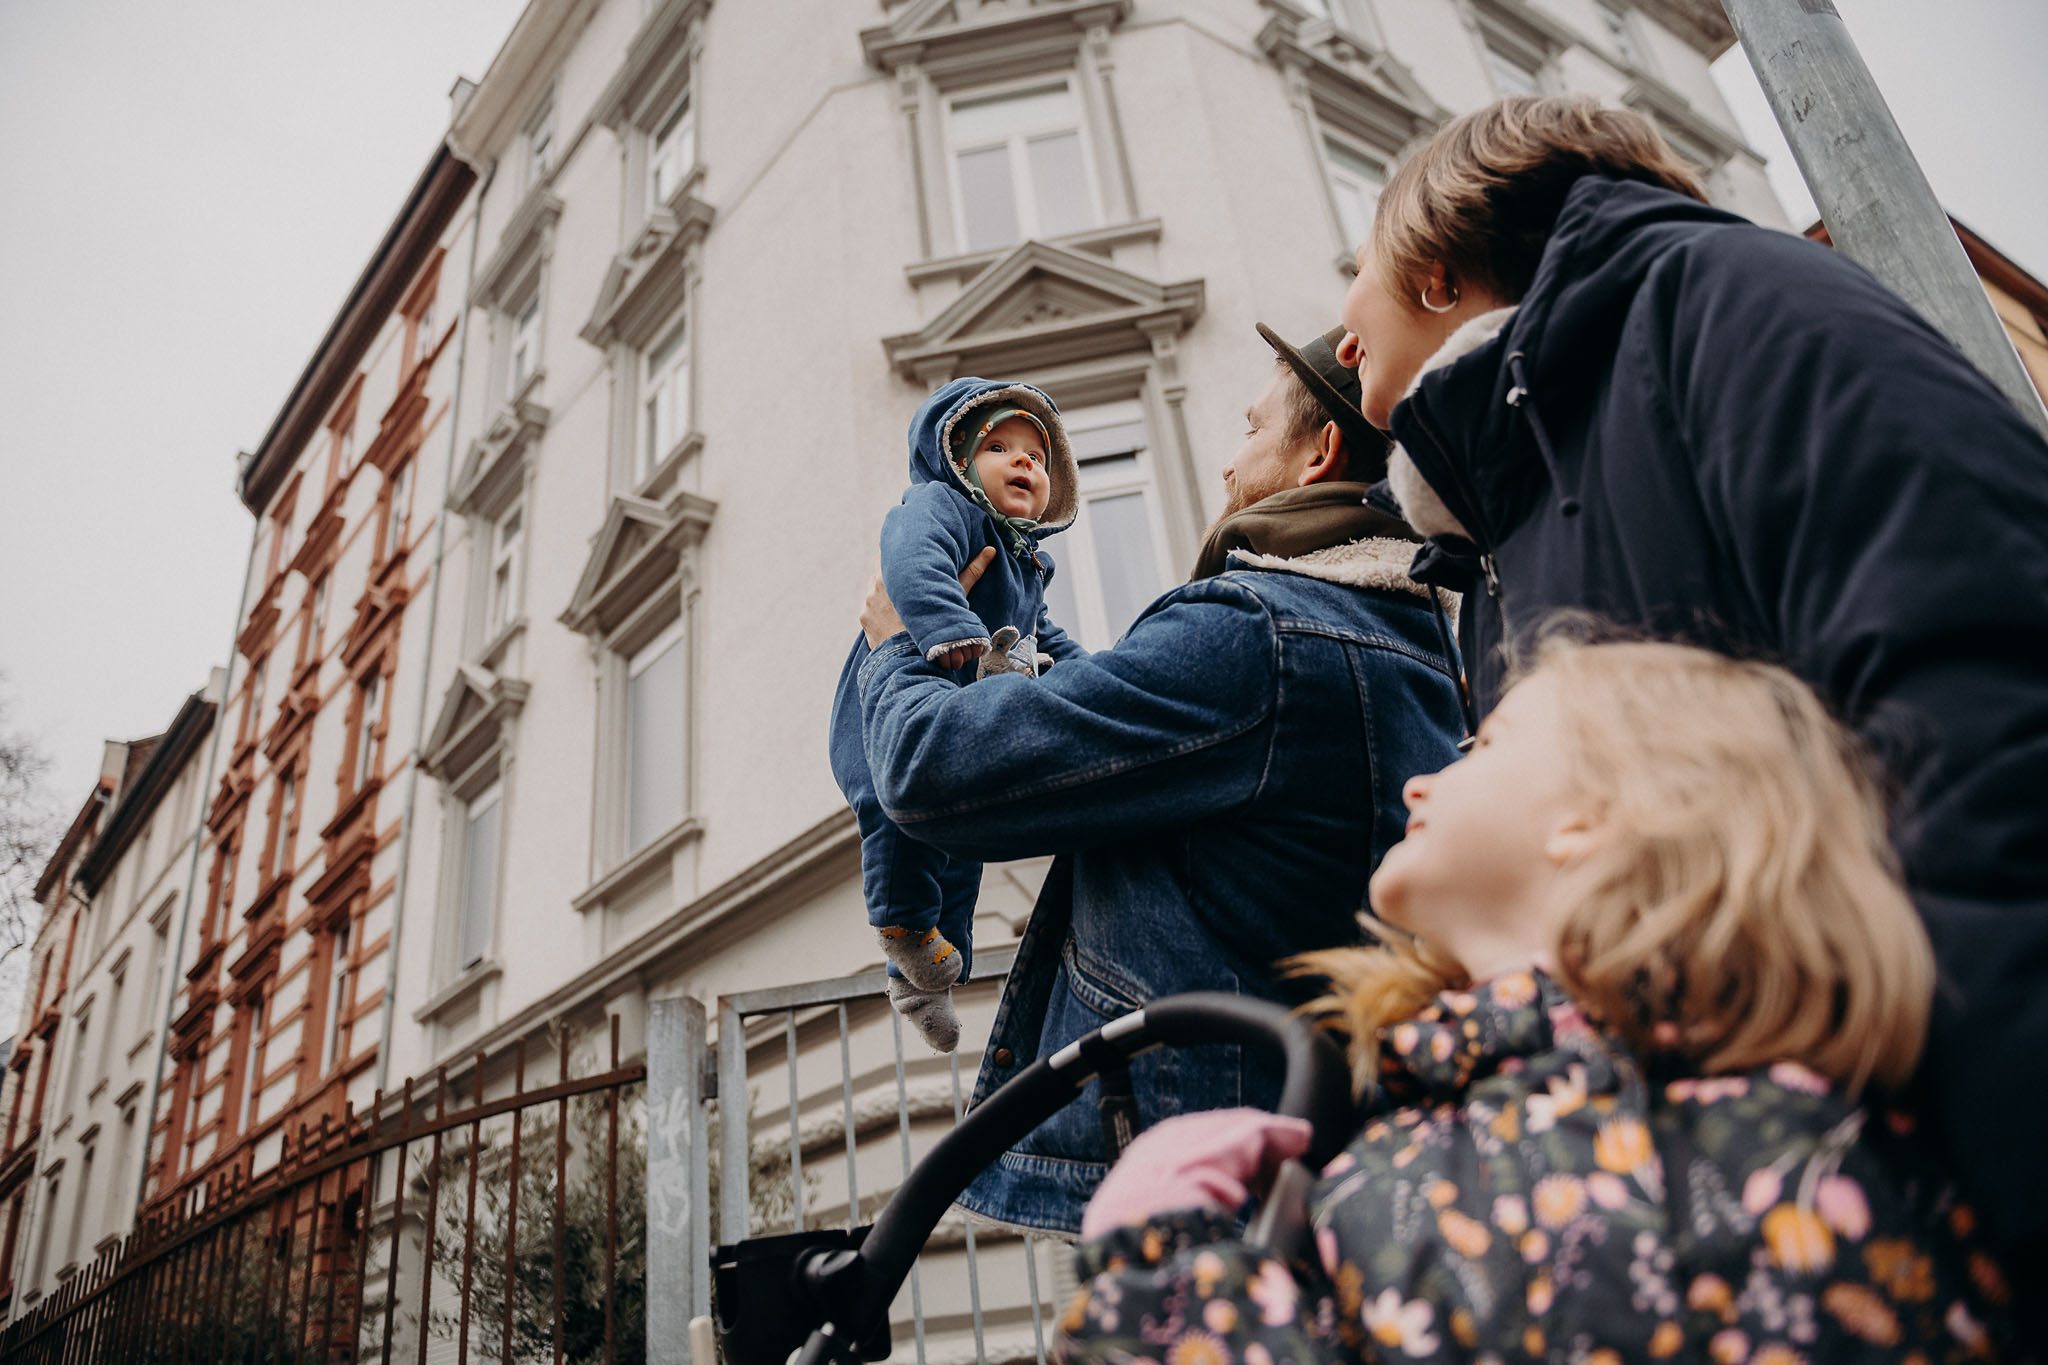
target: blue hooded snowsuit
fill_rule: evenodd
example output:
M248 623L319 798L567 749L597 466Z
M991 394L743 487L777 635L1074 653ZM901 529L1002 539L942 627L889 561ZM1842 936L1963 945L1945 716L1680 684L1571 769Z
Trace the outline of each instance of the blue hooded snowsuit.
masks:
M1070 525L1078 508L1077 467L1055 405L1033 386L962 377L943 386L921 403L909 430L911 486L883 521L880 567L887 591L918 649L927 660L950 644L987 640L1007 625L1021 634L1011 653L1029 661L1038 652L1060 661L1085 654L1045 613L1044 590L1054 566L1036 542ZM971 925L981 877L980 863L951 857L905 834L882 812L865 753L858 676L870 648L857 636L837 685L828 748L835 778L857 817L862 838L863 893L871 924L923 931L935 926L963 953L963 980L971 963ZM948 458L955 426L971 412L997 403L1030 411L1049 435L1046 470L1051 488L1047 507L1031 530L1003 526L977 502L963 471ZM957 575L988 545L999 551L971 592L962 591ZM962 682L974 680L972 663L954 675Z

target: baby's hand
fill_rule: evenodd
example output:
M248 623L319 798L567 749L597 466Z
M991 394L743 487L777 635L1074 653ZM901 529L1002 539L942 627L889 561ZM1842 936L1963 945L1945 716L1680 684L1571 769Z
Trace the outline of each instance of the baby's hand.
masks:
M946 671L953 671L964 667L980 658L986 647L978 643L969 642L951 646L931 657L930 662L935 666Z

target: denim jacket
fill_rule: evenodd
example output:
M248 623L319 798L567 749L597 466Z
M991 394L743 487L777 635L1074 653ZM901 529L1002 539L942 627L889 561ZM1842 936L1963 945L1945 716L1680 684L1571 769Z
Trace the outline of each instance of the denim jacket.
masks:
M862 665L860 683L869 762L885 812L906 832L957 856L987 861L1056 854L1004 991L973 1099L976 1103L1031 1062L1159 995L1215 989L1298 1002L1306 988L1277 979L1275 961L1302 951L1355 941L1368 875L1405 826L1402 783L1452 760L1461 727L1453 677L1428 604L1402 575L1394 588L1377 563L1343 563L1340 551L1391 545L1404 566L1412 545L1368 540L1288 561L1233 555L1228 571L1161 596L1113 649L1059 664L1039 679L1000 675L964 688L921 660L906 633L882 642ZM959 1202L972 1211L1016 1225L1072 1232L1107 1163L1094 1087L981 1175ZM1131 1066L1142 1124L1183 1111L1275 1101L1279 1079L1264 1061L1219 1048L1152 1051Z

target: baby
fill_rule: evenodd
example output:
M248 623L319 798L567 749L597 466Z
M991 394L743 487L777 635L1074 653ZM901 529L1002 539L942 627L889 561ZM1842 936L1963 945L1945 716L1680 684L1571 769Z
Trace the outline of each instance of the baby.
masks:
M1031 385L962 377L940 388L922 403L909 430L911 486L885 519L881 535L881 571L889 595L924 660L969 682L1001 672L1033 676L1052 662L1084 653L1045 614L1044 591L1054 567L1037 542L1072 523L1077 510L1077 467L1056 408L1046 395ZM858 637L838 681L829 748L834 775L857 817L862 838L863 898L887 959L891 1005L939 1052L955 1050L960 1029L950 990L967 972L981 867L908 837L881 809L865 756L860 705L860 672L870 650ZM990 545L999 551L971 592L962 589L958 574Z

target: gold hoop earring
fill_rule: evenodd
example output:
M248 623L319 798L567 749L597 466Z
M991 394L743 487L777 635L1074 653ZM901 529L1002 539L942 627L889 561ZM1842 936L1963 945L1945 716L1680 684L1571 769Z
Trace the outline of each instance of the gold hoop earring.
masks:
M1460 297L1455 287L1447 282L1445 286L1447 301L1444 305L1438 306L1431 303L1428 296L1431 286L1425 282L1419 293L1419 300L1422 307L1433 314L1443 314L1452 311L1457 305Z

